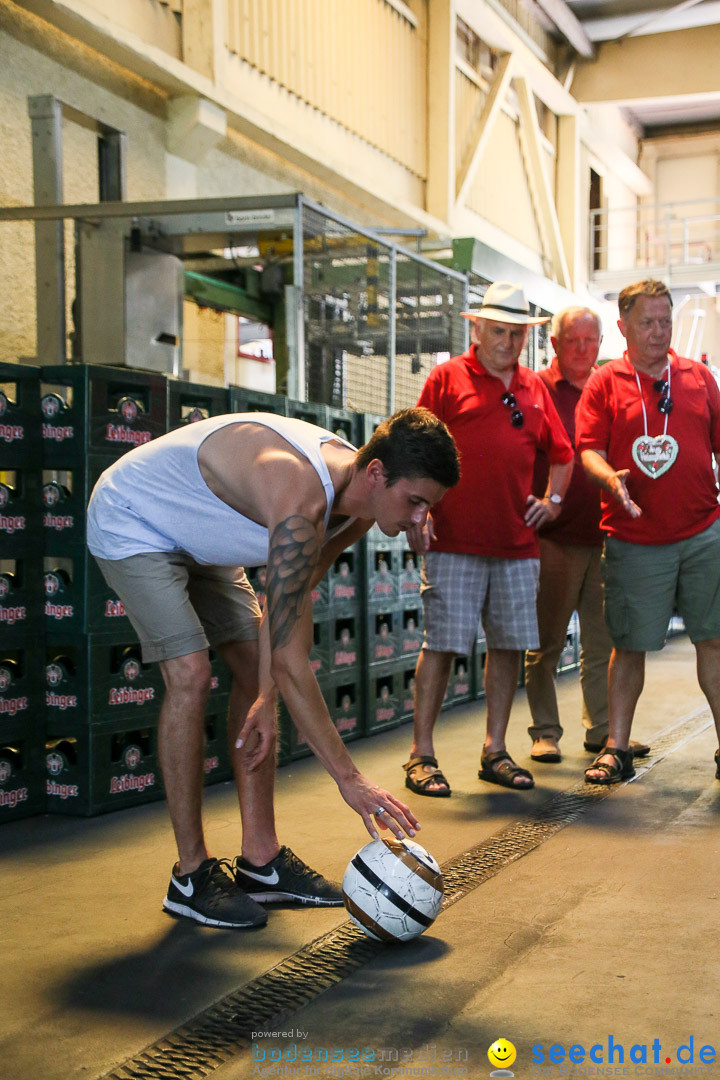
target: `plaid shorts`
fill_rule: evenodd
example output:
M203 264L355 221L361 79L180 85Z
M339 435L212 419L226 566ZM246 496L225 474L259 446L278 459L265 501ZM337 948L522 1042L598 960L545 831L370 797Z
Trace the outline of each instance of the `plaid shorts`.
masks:
M425 633L423 649L468 655L479 632L484 631L489 648L514 650L535 649L539 647L536 605L540 559L505 559L444 552L430 552L423 558L421 594L423 601Z

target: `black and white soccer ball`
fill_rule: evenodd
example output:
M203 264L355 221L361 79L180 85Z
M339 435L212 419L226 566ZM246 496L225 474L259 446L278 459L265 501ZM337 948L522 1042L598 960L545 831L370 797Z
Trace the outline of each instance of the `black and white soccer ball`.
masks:
M407 941L420 935L432 924L440 910L444 893L443 877L437 862L422 846L411 840L390 837L372 841L363 847L348 864L342 883L344 902L351 919L371 939L386 942Z

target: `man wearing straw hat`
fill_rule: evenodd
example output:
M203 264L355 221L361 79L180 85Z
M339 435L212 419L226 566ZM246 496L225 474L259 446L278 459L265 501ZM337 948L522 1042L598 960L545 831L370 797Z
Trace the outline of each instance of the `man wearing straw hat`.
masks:
M433 747L433 731L443 701L454 656L471 652L481 618L488 645L485 669L487 728L478 774L481 779L513 789L527 789L535 784L531 774L512 760L504 742L523 649L538 648L536 599L539 570L538 528L558 516L572 471L573 450L547 389L538 375L518 363L531 325L545 323L548 319L532 317L521 286L499 281L489 287L479 310L461 313L472 322L471 345L467 352L433 368L418 400L445 422L456 440L461 459L461 481L432 512L434 536L424 554L422 591L426 632L416 671L414 734L409 761L405 764L406 786L417 794L435 797L449 796L451 787L439 768ZM537 449L543 450L550 464L547 488L541 499L530 494Z

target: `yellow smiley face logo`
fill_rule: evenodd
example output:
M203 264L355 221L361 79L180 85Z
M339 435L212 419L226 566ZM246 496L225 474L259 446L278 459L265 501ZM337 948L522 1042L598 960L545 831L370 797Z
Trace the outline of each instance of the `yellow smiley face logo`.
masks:
M500 1038L495 1041L488 1049L488 1059L492 1065L501 1068L505 1068L511 1066L516 1058L516 1050L513 1044L506 1039Z

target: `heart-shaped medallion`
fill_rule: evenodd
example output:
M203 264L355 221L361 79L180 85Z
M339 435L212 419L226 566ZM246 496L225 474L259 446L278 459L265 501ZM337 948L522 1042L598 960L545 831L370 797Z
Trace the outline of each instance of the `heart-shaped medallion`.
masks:
M638 436L634 441L632 448L632 457L639 469L652 479L657 478L665 473L674 463L677 457L679 448L676 439L669 435L666 434L654 437L644 435Z

